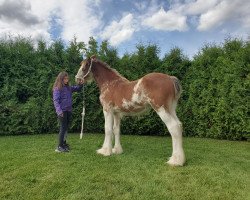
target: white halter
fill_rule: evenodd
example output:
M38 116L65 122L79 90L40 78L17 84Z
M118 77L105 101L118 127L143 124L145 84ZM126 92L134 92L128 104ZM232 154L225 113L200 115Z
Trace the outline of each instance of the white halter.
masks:
M92 68L93 58L91 58L91 63L87 73L83 76L83 79L87 77L90 72Z
M79 71L77 74L75 77L75 78L83 80L88 76L92 68L93 59L91 59L91 63L89 68L86 74L85 75L79 74ZM80 68L80 70L81 70L81 69Z

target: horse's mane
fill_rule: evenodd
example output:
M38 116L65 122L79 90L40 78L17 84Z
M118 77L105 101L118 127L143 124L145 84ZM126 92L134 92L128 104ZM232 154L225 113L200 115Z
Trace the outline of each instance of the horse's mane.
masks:
M96 60L98 64L99 63L100 64L107 69L113 72L120 78L124 80L127 80L128 81L125 77L120 74L117 70L112 68L106 63L100 60Z

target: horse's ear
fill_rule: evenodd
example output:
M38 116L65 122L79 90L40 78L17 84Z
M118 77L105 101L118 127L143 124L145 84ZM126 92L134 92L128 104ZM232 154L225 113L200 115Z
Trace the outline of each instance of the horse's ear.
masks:
M91 60L91 58L89 57L87 57L86 62L88 64L90 64Z
M96 61L96 55L92 55L91 58L92 60Z

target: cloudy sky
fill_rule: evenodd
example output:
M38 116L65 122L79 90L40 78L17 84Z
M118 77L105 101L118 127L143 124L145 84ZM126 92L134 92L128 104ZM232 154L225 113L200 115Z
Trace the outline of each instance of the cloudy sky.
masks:
M250 0L136 0L34 0L0 0L0 37L6 37L6 35L17 35L30 36L35 40L43 38L45 41L51 42L56 39L61 38L67 44L75 35L79 41L87 42L91 35L98 41L108 40L110 44L118 49L119 55L123 55L126 52L134 52L136 44L141 43L147 44L152 43L157 44L161 49L161 55L165 54L170 49L176 46L182 48L185 54L191 57L201 48L204 43L222 43L225 38L231 37L248 38L250 35Z

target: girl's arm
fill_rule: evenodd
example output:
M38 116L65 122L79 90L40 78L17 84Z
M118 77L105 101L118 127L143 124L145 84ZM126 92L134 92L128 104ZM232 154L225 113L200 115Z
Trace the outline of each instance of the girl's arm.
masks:
M81 90L83 86L83 84L79 85L77 85L71 86L72 93L73 92L77 92L81 91Z
M59 100L60 102L60 94L59 90L55 88L53 91L53 100L54 106L56 110L57 115L60 116L64 113L63 112L60 105Z

